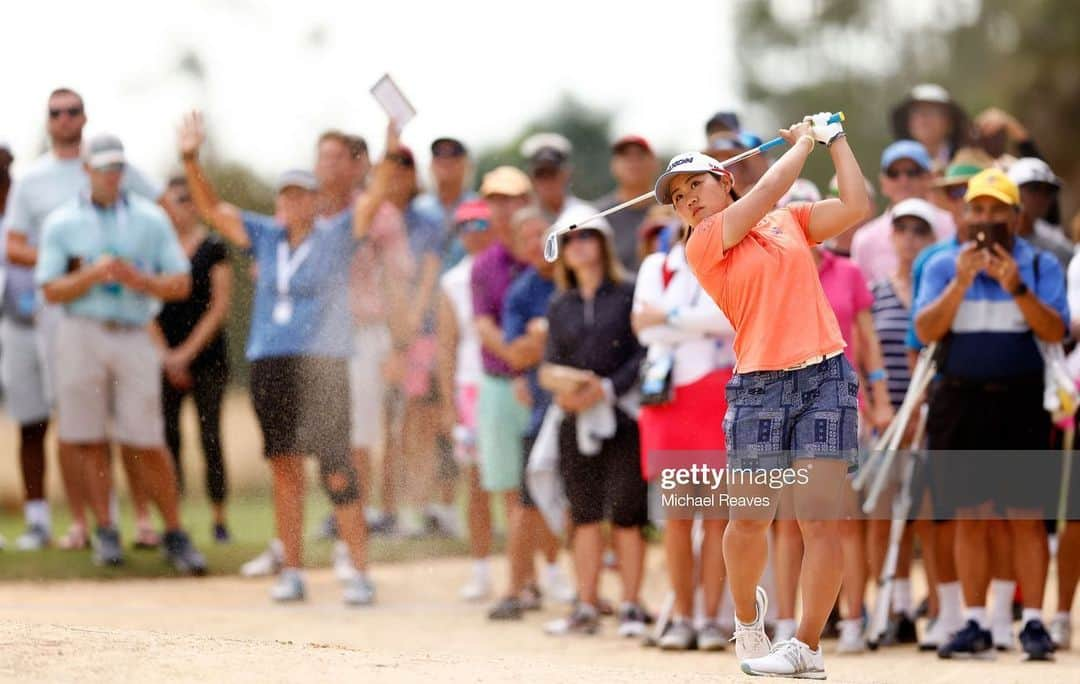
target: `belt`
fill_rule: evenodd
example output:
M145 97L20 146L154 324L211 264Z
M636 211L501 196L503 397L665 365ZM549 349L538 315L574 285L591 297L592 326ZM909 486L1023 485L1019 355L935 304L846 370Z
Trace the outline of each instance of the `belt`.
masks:
M100 326L110 332L129 332L145 328L145 324L114 320L105 320L80 316L79 318Z
M836 357L843 353L843 349L826 354L818 355L812 357L796 365L782 369L784 372L803 369L812 366L817 365L826 360Z

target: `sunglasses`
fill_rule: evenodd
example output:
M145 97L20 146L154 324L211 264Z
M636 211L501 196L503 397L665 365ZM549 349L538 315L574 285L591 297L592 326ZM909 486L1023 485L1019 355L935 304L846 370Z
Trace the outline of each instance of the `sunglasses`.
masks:
M946 195L953 200L962 200L966 193L968 188L967 182L961 184L951 185L944 188Z
M406 168L414 168L414 160L410 157L399 154L389 154L386 158Z
M60 118L61 115L66 114L72 118L82 115L84 110L82 106L73 106L66 108L49 108L49 117L52 119Z
M891 179L896 179L902 176L906 176L908 178L918 178L924 175L926 171L920 168L903 170L889 168L885 172L886 176Z
M461 233L470 233L483 232L488 230L490 225L489 221L485 219L473 219L457 224L457 230Z
M894 231L900 233L905 233L909 232L918 237L930 237L933 233L931 226L921 219L904 217L894 220L893 225Z

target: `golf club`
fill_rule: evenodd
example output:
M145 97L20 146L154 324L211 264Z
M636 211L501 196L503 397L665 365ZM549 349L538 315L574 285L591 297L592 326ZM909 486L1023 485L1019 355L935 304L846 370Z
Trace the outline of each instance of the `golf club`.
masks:
M544 256L546 261L551 263L557 260L559 253L559 237L598 218L602 218L640 203L654 196L654 192L650 191L637 197L622 203L565 227L554 228L547 236L544 247ZM752 157L759 155L786 142L782 137L776 137L740 154L730 158L720 163L723 168L727 168ZM839 123L845 120L844 112L836 112L828 119L827 124Z

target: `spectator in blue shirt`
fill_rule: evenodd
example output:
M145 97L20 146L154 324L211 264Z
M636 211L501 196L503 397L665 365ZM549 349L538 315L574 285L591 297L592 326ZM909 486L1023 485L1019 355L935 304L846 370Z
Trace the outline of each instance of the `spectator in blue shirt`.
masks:
M527 427L522 435L523 471L527 468L529 456L551 401L551 394L539 386L538 367L543 358L547 327L546 312L555 289L553 278L554 266L543 259L543 243L549 224L537 206L529 206L515 212L511 220L514 253L530 267L515 278L508 289L502 312L502 329L505 341L504 358L514 371L522 373L513 379L514 395L530 412ZM510 589L489 615L494 619L519 619L526 604L538 598L534 557L537 550L542 550L546 558L545 583L549 594L556 593L553 586L569 587L557 564L559 542L547 527L523 480L519 506L515 508L508 535L508 557L510 565Z
M249 251L258 269L246 356L251 362L251 392L273 478L276 523L283 548L283 569L270 594L275 601L299 601L306 595L301 569L304 488L304 454L317 457L321 479L336 512L338 528L358 572L346 581L344 600L349 605L366 605L374 601L374 587L366 576L366 534L357 472L350 455L350 416L348 360L352 353L352 320L348 302L348 272L354 250L366 233L367 223L353 220L363 214L363 199L357 201L356 212L341 212L329 219L318 218L317 181L309 171L288 171L279 178L275 217L246 212L217 198L196 157L205 137L201 116L195 113L185 118L180 131L179 146L192 197L203 220L236 246Z
M63 305L66 314L59 321L57 338L67 342L56 347L55 365L59 438L76 450L83 465L88 499L98 524L93 551L98 564L117 565L123 561L116 524L110 509L111 484L110 436L121 444L126 467L159 507L166 524L165 549L168 559L178 570L198 574L205 572L205 562L180 526L176 475L164 447L164 426L161 411L161 363L147 328L161 302L187 298L191 288L188 262L162 210L149 201L121 190L125 166L124 147L115 136L104 134L88 141L82 152L90 189L51 213L44 223L34 278L49 303Z
M1052 496L1047 490L1057 468L1046 454L1025 454L1018 461L1016 451L1048 450L1051 421L1043 406L1043 360L1036 342L1057 343L1064 338L1069 317L1064 276L1056 259L1050 253L1038 252L1017 236L1020 200L1018 187L999 169L986 169L970 179L963 218L970 242L941 250L927 262L915 308L915 330L921 341L941 344L940 378L930 394L927 430L930 450L982 450L978 455L941 455L931 460L938 517L956 517L955 557L967 609L967 624L937 651L942 658L988 651L992 645L986 606L987 587L990 577L989 524L996 511L1004 511L1013 544L1013 560L1024 603L1020 641L1030 659L1047 659L1054 648L1040 617L1048 562L1047 534L1040 516Z

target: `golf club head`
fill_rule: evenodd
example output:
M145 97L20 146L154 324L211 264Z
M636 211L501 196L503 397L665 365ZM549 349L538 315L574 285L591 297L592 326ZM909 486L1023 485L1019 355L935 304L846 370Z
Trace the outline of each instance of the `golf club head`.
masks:
M544 248L544 258L549 263L553 263L558 259L559 251L559 231L552 230L548 235L545 241Z

